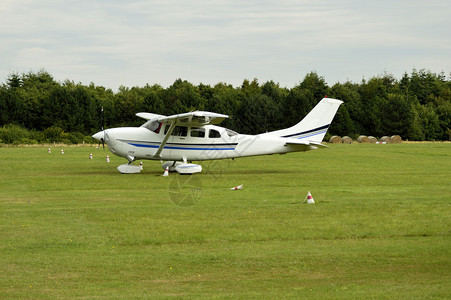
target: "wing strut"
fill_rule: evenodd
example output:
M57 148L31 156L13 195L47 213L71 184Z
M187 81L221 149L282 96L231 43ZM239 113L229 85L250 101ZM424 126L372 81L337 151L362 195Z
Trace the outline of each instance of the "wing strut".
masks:
M160 155L162 151L174 129L176 125L176 123L175 121L171 123L170 127L163 140L159 147L154 155L154 157L159 158L162 156Z

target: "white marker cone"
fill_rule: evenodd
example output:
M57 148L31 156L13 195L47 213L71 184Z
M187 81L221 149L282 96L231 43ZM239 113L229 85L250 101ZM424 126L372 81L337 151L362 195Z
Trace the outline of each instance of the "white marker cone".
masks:
M106 157L106 162L110 162L110 159L108 155Z
M307 204L314 204L315 202L310 192L311 191L308 191L307 198Z
M164 174L161 176L169 176L169 167L166 167Z
M91 153L89 158L92 159L93 159L93 157Z
M62 148L61 150L61 154L64 154L64 150Z
M141 170L143 170L143 164L141 160L139 165Z
M51 153L51 149L49 147L48 149L48 153Z
M234 188L229 188L232 190L242 190L243 188L243 184L241 184L241 185L233 187Z

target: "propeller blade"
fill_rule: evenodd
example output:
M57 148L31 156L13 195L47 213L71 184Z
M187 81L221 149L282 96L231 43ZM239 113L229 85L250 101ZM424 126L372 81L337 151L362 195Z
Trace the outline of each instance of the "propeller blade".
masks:
M101 131L105 130L104 129L104 109L102 105L101 107Z
M105 150L105 139L104 122L104 109L102 105L101 107L101 130L103 133L103 138L101 138L102 145L104 152Z

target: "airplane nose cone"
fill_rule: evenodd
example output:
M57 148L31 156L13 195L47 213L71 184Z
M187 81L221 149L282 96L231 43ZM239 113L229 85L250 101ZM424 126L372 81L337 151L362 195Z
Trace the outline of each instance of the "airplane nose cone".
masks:
M100 132L95 133L97 134L92 135L93 138L99 141L102 141L100 140L104 139L105 133L104 135L104 131L100 131Z

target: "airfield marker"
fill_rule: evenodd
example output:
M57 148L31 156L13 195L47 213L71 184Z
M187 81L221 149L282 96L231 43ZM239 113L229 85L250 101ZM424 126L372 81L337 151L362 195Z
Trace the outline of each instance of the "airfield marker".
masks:
M241 185L233 187L234 188L229 188L232 190L242 190L243 188L243 184L241 184Z
M108 155L106 157L106 162L110 162L110 159Z
M310 192L311 191L308 191L307 198L307 204L314 204L315 202Z
M161 176L169 176L169 166L167 166L163 175Z

